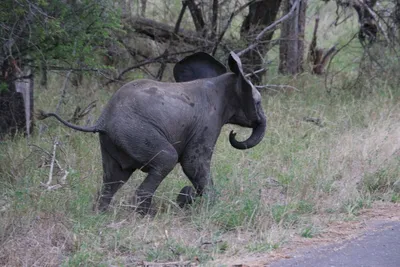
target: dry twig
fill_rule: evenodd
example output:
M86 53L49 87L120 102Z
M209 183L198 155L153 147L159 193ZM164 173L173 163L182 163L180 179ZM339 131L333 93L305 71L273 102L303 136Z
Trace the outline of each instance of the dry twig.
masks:
M357 1L360 2L362 6L364 6L366 9L374 19L376 22L377 27L380 29L384 36L388 44L390 41L386 31L384 29L380 23L378 15L362 0Z
M60 188L64 185L66 184L66 179L69 173L68 171L63 169L59 163L56 158L56 151L57 147L59 144L58 137L55 137L53 144L53 150L51 156L50 168L48 180L46 183L42 183L40 184L48 190L54 190ZM60 183L51 186L53 178L54 164L56 164L59 169L59 170L64 172L64 175L57 181ZM50 154L48 153L46 152L46 154Z
M44 185L44 183L40 183L49 190L54 189L54 186L51 186L52 181L53 177L53 172L55 160L56 153L56 149L58 144L58 138L57 136L54 140L53 144L53 148L51 156L50 168L48 180Z
M259 0L252 0L240 7L230 15L228 21L223 29L220 34L217 40L214 45L212 52L212 55L215 55L216 52L218 47L222 40L234 17L237 15L250 5Z
M269 89L273 88L278 88L280 89L289 88L295 91L300 91L299 89L293 86L289 85L279 85L269 84L265 84L267 85L258 86L254 86L258 89L262 89L265 88ZM275 89L271 89L273 90Z
M96 105L97 100L95 100L90 103L82 110L81 110L80 106L77 106L72 117L69 121L73 123L77 123L77 122L85 117Z
M61 94L60 99L56 107L55 112L56 113L60 112L59 111L59 109L64 98L66 93L67 83L69 79L69 77L72 71L70 69L67 73L67 74L62 87L61 90ZM76 52L76 46L77 44L76 39L74 43L73 56L75 56Z
M276 26L290 18L296 9L299 4L300 0L297 0L293 5L290 11L279 19L265 28L258 34L253 43L246 48L236 54L239 56L240 56L244 54L258 46L263 36L269 31L275 28Z

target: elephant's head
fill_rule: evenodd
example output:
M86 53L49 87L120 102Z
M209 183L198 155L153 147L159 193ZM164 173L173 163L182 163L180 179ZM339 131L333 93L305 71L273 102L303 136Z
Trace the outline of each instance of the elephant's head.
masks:
M234 91L230 105L233 115L228 119L227 123L229 123L251 128L253 129L251 136L247 140L241 141L236 141L236 133L230 131L229 140L232 146L238 149L246 149L251 148L258 144L264 136L266 128L266 117L263 110L261 102L261 96L257 89L252 84L244 75L240 58L233 52L231 52L228 59L228 63L230 70L235 74L226 76L227 81L222 84L234 87L227 89ZM189 56L178 62L174 68L174 77L177 82L182 82L205 78L210 78L219 76L225 74L227 71L225 66L209 54L203 52L199 52Z

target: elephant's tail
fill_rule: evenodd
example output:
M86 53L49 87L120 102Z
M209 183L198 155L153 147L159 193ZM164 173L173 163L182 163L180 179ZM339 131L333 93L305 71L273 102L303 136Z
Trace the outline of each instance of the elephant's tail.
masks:
M102 130L98 129L98 125L95 125L86 127L73 124L63 119L58 115L54 113L47 113L42 110L39 110L37 117L39 120L43 120L49 117L55 117L55 118L66 126L75 130L81 131L84 132L90 132L94 133L99 132Z

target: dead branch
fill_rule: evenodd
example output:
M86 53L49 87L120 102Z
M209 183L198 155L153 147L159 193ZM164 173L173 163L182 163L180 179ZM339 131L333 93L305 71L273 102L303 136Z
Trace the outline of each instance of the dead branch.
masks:
M184 29L180 29L179 32L175 33L175 27L149 19L144 18L140 17L130 17L126 18L123 18L123 23L125 26L125 30L129 31L134 30L138 33L143 34L149 37L154 40L161 41L167 41L172 40L182 42L193 45L200 46L209 45L213 43L212 41L204 37L196 32Z
M183 3L187 5L191 14L193 21L195 25L196 31L202 35L204 35L204 32L205 24L201 10L194 0L184 0Z
M211 39L215 39L217 33L217 29L218 13L219 5L218 0L213 0L212 5L212 11L211 28Z
M179 31L182 19L183 19L184 14L186 10L187 5L186 2L183 2L182 5L182 7L176 23L175 26L174 30L174 34L177 34Z
M356 38L358 34L355 34L348 40L349 41L337 49L336 50L332 55L330 59L328 64L327 65L327 69L324 81L325 88L328 94L332 93L331 92L331 88L328 88L328 75L331 64L331 63L333 59L340 51L346 47Z
M317 34L319 22L319 17L315 18L315 23L312 40L310 44L309 49L307 61L311 62L311 73L318 75L322 75L324 73L324 69L329 60L333 54L336 50L336 45L332 46L329 50L318 47L317 42Z
M187 1L184 1L179 15L174 28L174 35L176 35L179 31L181 22L186 9L187 3ZM157 78L158 80L162 80L162 77L166 67L166 62L163 60L162 59L161 65L159 69L157 74ZM167 57L168 57L170 46L171 48L171 41L169 41L168 44L168 46L163 53L162 56Z
M96 102L97 102L96 100L89 103L82 111L80 107L81 106L77 106L71 119L68 120L69 122L76 123L80 120L84 118L95 106L96 108Z
M283 16L279 19L265 28L258 34L253 43L248 46L248 47L237 53L238 55L239 56L240 56L246 53L251 50L252 50L259 45L262 38L267 32L273 29L280 24L288 19L292 16L294 12L297 8L299 4L300 0L297 0L293 5L288 13Z
M269 89L274 88L284 89L285 88L289 88L295 91L300 91L299 89L293 86L289 85L279 85L269 84L265 84L267 85L258 86L254 86L258 89L262 89L265 88Z
M383 28L381 24L379 22L379 18L377 14L362 0L358 0L357 2L359 2L368 12L376 22L377 26L383 34L388 44L390 42L389 38L386 32Z
M58 113L61 105L64 99L66 94L67 84L68 81L72 71L70 69L67 73L66 78L64 80L63 85L61 89L61 95L56 107L55 112L56 113Z
M50 168L48 181L45 183L41 183L43 182L39 183L48 190L55 190L62 187L62 186L66 184L66 179L69 173L68 171L63 169L59 163L56 158L56 151L57 147L59 144L58 137L55 137L53 143L53 149L51 155ZM60 179L58 179L58 184L52 185L52 184L54 168L54 164L56 164L59 170L65 173L64 174ZM49 155L49 153L43 149L39 147L42 151Z
M145 17L146 9L147 0L141 0L141 11L140 13L142 17Z
M208 46L203 46L205 47L199 47L192 49L187 50L173 53L165 54L163 54L157 57L153 58L147 59L132 66L127 68L120 73L117 78L111 80L106 83L106 85L110 84L117 81L120 81L126 73L130 71L141 67L149 64L156 63L160 62L162 60L166 62L167 63L175 63L179 60L176 57L176 56L195 52L204 49L208 48Z
M238 8L238 9L231 14L225 26L221 32L217 40L214 45L212 52L212 55L215 55L217 49L222 40L232 21L235 16L237 15L250 5L259 0L252 0Z
M318 126L318 127L322 127L320 128L324 127L324 125L321 119L320 118L308 117L304 117L303 119L304 121L312 123Z
M64 99L66 92L67 87L67 83L69 79L69 75L70 76L72 71L70 69L67 73L67 74L62 87L61 90L61 94L59 102L57 104L55 111L57 113L59 113L59 109ZM77 43L75 39L73 51L72 55L75 56L76 52L76 47Z
M248 73L244 76L246 77L249 77L258 73L266 71L266 68L263 68L256 70L250 73Z
M58 143L58 137L55 137L53 144L52 156L51 157L50 168L48 182L47 180L46 184L41 184L44 186L48 188L49 188L50 184L51 186L53 175L54 164L55 162L56 150Z
M63 177L61 177L59 181L60 185L65 185L66 183L66 179L69 173L67 170L64 170L64 174Z

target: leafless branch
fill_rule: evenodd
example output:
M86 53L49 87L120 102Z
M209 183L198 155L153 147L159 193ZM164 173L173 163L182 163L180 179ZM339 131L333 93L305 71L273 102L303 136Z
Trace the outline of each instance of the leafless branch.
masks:
M63 83L63 85L61 89L61 94L59 102L57 104L55 111L57 114L59 111L59 107L60 109L61 104L63 101L66 93L67 83L69 80L69 76L70 76L72 71L70 69L67 73L66 77ZM74 43L73 56L75 56L76 52L76 48L77 42L76 39Z
M303 119L304 121L312 123L322 128L323 126L324 128L324 124L320 118L308 117L304 117Z
M61 95L56 107L55 112L58 113L61 105L64 99L66 94L67 84L69 80L69 78L71 74L71 70L70 69L67 73L63 83L63 85L61 89Z
M142 16L144 17L146 12L146 8L147 0L141 0L141 13L140 11L141 16Z
M257 70L256 70L246 74L245 77L249 77L258 73L260 73L266 71L266 68L262 68ZM269 61L268 63L270 63Z
M81 110L80 106L77 106L71 119L67 120L73 123L76 123L87 115L96 105L96 101L97 100L93 101L82 110Z
M217 40L214 45L212 52L212 55L215 55L216 52L218 47L222 40L234 17L237 15L250 5L260 0L252 0L240 7L235 11L231 14L225 26L221 32Z
M363 0L359 0L360 4L367 10L374 19L375 20L378 27L380 29L384 36L388 44L390 41L386 32L383 28L379 21L379 17L378 16Z
M331 63L333 59L339 52L350 44L358 35L358 33L357 33L353 35L352 38L349 39L349 41L337 49L332 56L327 66L326 70L325 81L324 79L325 88L328 94L331 93L331 88L328 88L328 74L330 73L329 71L331 64Z
M63 169L56 158L56 154L57 146L59 145L59 141L58 137L55 137L53 142L53 146L52 153L50 153L40 147L39 147L35 145L30 145L38 148L48 156L50 156L50 168L48 180L46 183L41 183L43 182L39 183L48 190L54 190L60 188L64 185L66 184L66 179L69 173L66 169ZM59 179L57 184L52 185L54 169L55 165L56 165L60 172L64 172L64 175Z
M205 25L205 24L201 10L195 2L194 0L184 0L183 3L187 5L190 11L193 21L195 25L196 31L202 34L203 36L203 32Z
M181 23L183 17L187 6L186 2L183 2L182 5L182 7L176 23L175 26L174 30L174 34L177 34L179 31Z
M130 67L129 67L121 72L118 76L118 77L107 82L106 85L110 84L117 81L120 81L126 73L134 69L136 69L146 65L159 62L161 60L163 60L168 63L175 63L178 61L174 56L191 53L195 52L199 50L207 48L207 46L203 47L198 47L194 49L191 49L174 53L171 53L167 55L164 55L164 54L154 58L147 59Z
M140 17L129 17L123 19L123 23L127 31L131 31L133 29L137 33L143 34L155 40L160 41L164 41L175 40L189 44L199 46L212 43L212 41L208 39L196 32L184 29L180 29L178 33L174 35L174 27L163 23L158 22L153 20Z
M239 57L240 56L244 54L258 46L263 36L268 32L273 29L275 29L276 26L290 18L293 14L294 12L297 8L299 4L300 0L297 0L293 5L288 13L283 16L279 19L265 28L258 34L253 43L246 48L239 52L237 53Z
M212 40L215 39L217 33L217 29L218 13L219 5L218 0L213 0L212 5L212 11L211 28L211 38Z
M179 15L175 25L174 32L173 34L176 35L179 31L181 22L186 9L187 3L185 0L182 4L182 7ZM162 77L166 67L166 62L163 60L162 59L161 65L159 69L157 74L157 78L158 80L162 80ZM171 44L171 40L169 40L168 45L168 46L165 50L162 55L163 57L164 58L168 57L169 51Z
M56 150L58 143L58 137L55 137L53 144L52 156L51 158L50 167L49 176L48 180L46 184L43 184L47 187L49 187L51 185L52 181L54 165L55 162Z
M258 89L262 89L265 88L269 89L270 88L278 88L280 89L289 88L296 91L300 91L299 89L293 86L289 85L279 85L269 84L265 84L267 85L258 86L254 86Z

